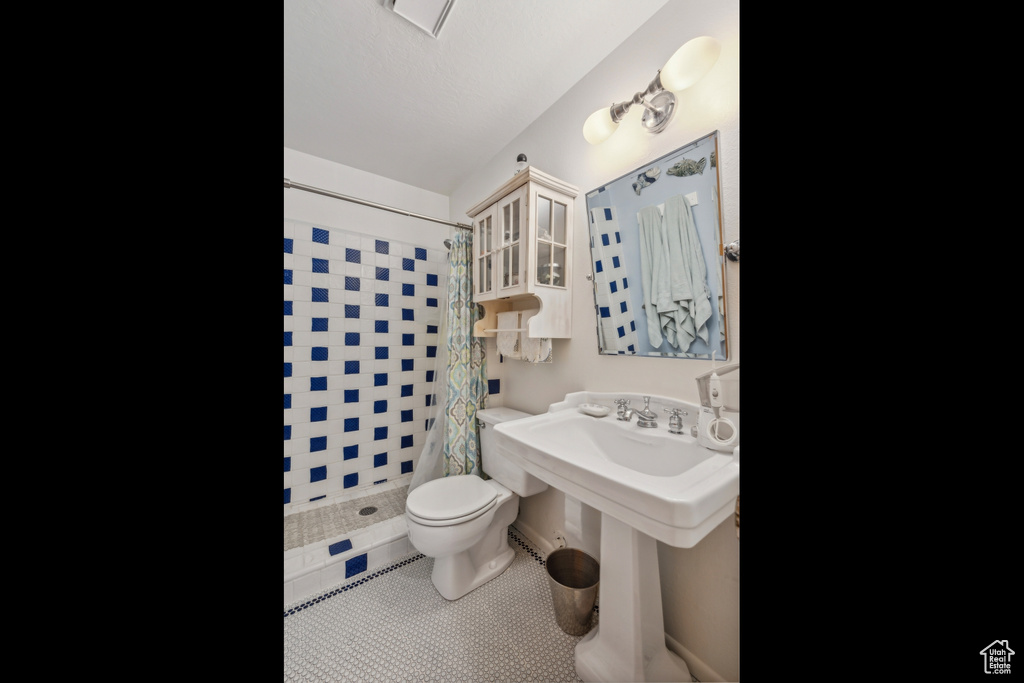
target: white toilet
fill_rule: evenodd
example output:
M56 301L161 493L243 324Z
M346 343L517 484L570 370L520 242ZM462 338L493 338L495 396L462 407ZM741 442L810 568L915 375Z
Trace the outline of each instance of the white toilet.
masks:
M491 479L485 480L475 474L444 477L428 482L414 489L406 499L406 518L410 543L422 554L435 559L432 580L439 593L448 600L455 600L502 573L512 561L514 553L507 540L507 527L517 518L519 497L532 495L547 489L547 484L528 474L499 454L494 446L493 426L501 422L530 416L521 411L500 407L476 411L479 426L482 469Z

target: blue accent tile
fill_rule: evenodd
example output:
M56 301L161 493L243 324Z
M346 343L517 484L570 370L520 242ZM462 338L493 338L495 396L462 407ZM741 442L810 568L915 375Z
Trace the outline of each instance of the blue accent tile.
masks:
M401 364L401 371L414 371L414 359L402 359Z
M311 353L311 357L313 361L327 361L329 353L327 347L312 347Z
M616 231L615 234L617 243L621 243L621 236L619 231Z
M288 472L290 471L291 459L290 457L284 457L284 472Z
M402 308L402 319L412 321L414 320L414 309L410 309Z
M609 246L610 244L610 239L608 234L603 234L599 237L601 237L601 241L604 246Z
M438 307L438 299L436 298L428 298L427 297L426 302L427 307L431 307L435 308Z
M388 404L387 400L375 400L374 403L374 413L377 414L382 413L386 413Z
M290 409L291 407L292 399L292 395L290 394L284 394L284 409Z
M346 560L346 579L351 577L367 570L367 554L363 554ZM352 475L346 475L346 482L349 476L355 476L354 474Z
M619 268L621 264L620 265L620 260L618 256L614 256L612 257L613 263L614 268Z
M619 326L617 329L618 336L621 338L625 336L626 332L625 331L624 326Z
M289 316L293 315L293 302L285 300L284 303L284 315Z
M402 258L402 267L404 271L414 271L414 259Z
M353 459L358 457L358 444L343 446L343 459L348 460Z
M310 410L310 422L326 421L327 417L327 409L326 405L321 407L312 407Z
M435 346L426 346L426 354L428 358L432 358L436 357L436 353L437 347Z
M402 283L402 296L415 296L415 285L410 283Z
M610 317L610 308L608 307L599 307L600 315L602 318L606 318Z
M348 375L351 374L360 374L360 361L346 360L344 367L344 374Z
M375 320L374 329L374 333L389 333L389 320Z
M401 448L413 447L413 435L405 435L401 437Z
M284 363L284 377L291 377L292 375L292 363L286 363L288 362Z
M611 220L613 219L612 212L610 208L605 208L604 211L606 220Z
M406 461L401 461L401 474L404 474L413 472L413 462L410 460Z
M311 331L316 332L324 332L328 331L328 318L313 318L311 325Z
M620 312L624 313L628 312L628 306L627 301L623 301L621 302L620 303Z
M410 346L414 345L415 334L409 334L403 333L402 338L402 346Z
M324 259L316 258L312 258L312 272L317 273L329 273L329 264L328 260Z
M628 289L628 283L627 278L624 277L622 280L622 286L623 290Z
M358 431L359 427L359 417L355 417L351 418L344 418L344 432Z
M330 544L328 548L331 556L343 553L353 548L351 541L346 539L336 543Z
M389 244L387 241L377 240L375 242L375 249L376 253L381 254L389 254Z
M387 438L388 433L388 429L387 425L382 427L374 427L374 440L382 440Z
M352 473L344 476L343 480L343 484L344 488L350 488L356 486L358 483L358 473Z
M314 437L310 438L310 452L317 452L326 450L327 444L327 436L321 436L319 437Z
M600 259L595 262L595 269L596 273L600 273L603 272L603 265L601 260Z
M284 269L284 280L283 284L289 285L293 284L293 271L290 269Z
M291 426L289 425L284 425L284 440L286 441L291 439Z
M321 500L326 498L326 495L320 495L309 499L310 502Z
M349 276L345 276L345 290L350 291L360 291L360 278Z
M355 263L361 263L361 253L358 249L346 248L346 262Z
M310 391L327 391L327 377L310 377Z
M315 467L310 469L310 482L313 482L325 480L327 475L326 470L326 465L324 466Z
M312 241L315 242L325 244L329 244L329 233L327 230L313 227L312 230Z
M426 381L429 382L433 382L434 380L434 371L429 369L426 373Z
M500 379L488 379L488 393L492 395L500 393Z
M293 253L293 239L289 238L284 238L284 253Z
M616 293L618 290L616 281L613 280L609 282L609 288L612 293Z
M377 293L375 296L375 305L378 306L385 307L389 306L389 294Z
M286 505L290 503L291 493L290 489L284 489L284 504Z
M345 318L360 318L360 305L350 305L346 304L344 308L344 314Z
M360 333L354 332L346 332L344 338L344 344L347 346L360 346Z
M401 410L401 422L409 422L413 420L413 410Z
M322 288L312 287L312 302L329 302L329 290L326 288Z
M384 267L376 267L376 280L381 281L389 281L389 269Z
M292 339L292 332L284 332L284 346L293 346Z
M359 389L345 389L344 392L344 403L358 403L359 399Z
M438 282L437 274L427 274L426 279L426 284L429 286L437 286Z
M438 331L438 326L436 325L429 325L428 323L427 328L427 333L430 334L436 334Z
M437 397L433 395L426 395L425 398L425 406L429 407L433 405L433 401Z
M385 346L381 347L375 347L375 359L379 360L388 359L389 357L389 347Z
M388 460L388 456L386 452L384 453L379 453L374 455L374 468L379 467L387 465Z
M384 386L388 384L388 380L387 373L374 373L374 386Z
M401 385L401 396L404 397L413 395L413 385L409 384Z
M426 249L422 248L415 248L415 258L418 260L426 260Z
M636 331L635 322L636 321L630 321L631 332L632 331Z

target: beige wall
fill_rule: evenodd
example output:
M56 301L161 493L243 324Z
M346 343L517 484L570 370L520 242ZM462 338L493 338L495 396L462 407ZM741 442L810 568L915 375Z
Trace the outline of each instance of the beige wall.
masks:
M490 405L503 405L538 414L570 392L582 390L637 392L675 397L697 404L696 376L711 369L709 361L654 358L630 358L598 355L592 284L584 278L591 271L585 193L716 129L720 132L720 163L724 245L739 237L739 1L677 0L668 4L495 157L479 167L450 197L450 219L468 223L465 211L511 177L517 153L526 153L531 165L581 188L575 212L572 339L554 340L554 364L532 365L510 360L500 364L494 340L488 340L488 376L501 379L501 392ZM691 550L659 546L666 631L700 680L739 680L739 543L731 517ZM677 113L669 127L659 135L646 134L638 124L643 107L634 106L611 138L600 146L590 146L582 136L582 124L593 111L642 90L679 46L699 35L712 35L722 42L722 57L703 80L679 96ZM522 501L520 519L546 543L564 528L563 495L550 492ZM728 262L726 269L730 362L739 362L739 264Z

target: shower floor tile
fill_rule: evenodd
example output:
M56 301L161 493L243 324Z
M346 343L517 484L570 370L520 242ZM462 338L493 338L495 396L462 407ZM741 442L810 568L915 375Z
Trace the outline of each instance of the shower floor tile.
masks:
M566 634L557 626L543 557L523 536L510 526L508 539L516 554L506 572L452 603L441 597L430 581L434 561L414 551L381 569L286 607L284 615L284 681L437 681L466 683L540 681L576 683L579 679L574 669L574 648L581 638Z

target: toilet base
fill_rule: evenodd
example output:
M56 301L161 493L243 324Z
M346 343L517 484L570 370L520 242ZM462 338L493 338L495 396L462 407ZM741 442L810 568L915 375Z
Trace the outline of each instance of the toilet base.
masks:
M444 598L450 601L458 599L504 572L514 558L515 552L510 546L492 560L479 567L474 566L469 551L450 556L435 558L431 578L435 587ZM507 526L503 531L507 532Z

